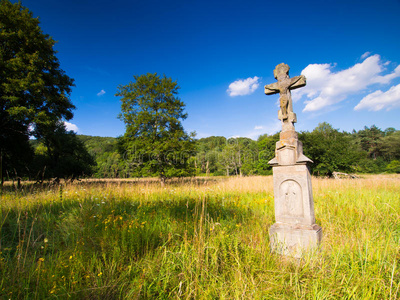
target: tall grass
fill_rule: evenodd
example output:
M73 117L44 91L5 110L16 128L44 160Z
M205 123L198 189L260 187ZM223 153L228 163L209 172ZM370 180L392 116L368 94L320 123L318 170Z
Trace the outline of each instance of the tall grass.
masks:
M323 227L323 242L319 252L297 260L270 253L268 229L274 222L272 177L249 177L243 178L192 180L173 182L163 188L153 181L90 181L72 185L40 189L11 190L2 192L0 208L0 299L276 299L400 299L400 176L371 176L363 179L351 180L312 179L317 223Z

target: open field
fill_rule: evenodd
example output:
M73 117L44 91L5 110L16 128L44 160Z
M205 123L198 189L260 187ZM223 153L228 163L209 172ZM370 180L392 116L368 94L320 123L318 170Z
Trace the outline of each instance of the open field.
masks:
M4 188L0 203L0 299L272 299L400 299L400 175L385 176L377 175L354 180L312 179L317 223L323 227L322 248L316 253L301 260L285 259L269 252L268 227L274 223L272 177L217 178L199 179L172 182L163 187L153 181L88 181L42 189L30 187L15 192L9 185Z

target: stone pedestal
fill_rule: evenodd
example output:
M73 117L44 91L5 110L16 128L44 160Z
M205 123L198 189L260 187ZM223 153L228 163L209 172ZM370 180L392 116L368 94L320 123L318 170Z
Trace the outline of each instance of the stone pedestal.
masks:
M322 228L315 223L314 205L312 193L311 178L307 165L311 160L304 156L302 143L298 140L297 135L292 124L288 125L281 130L280 139L276 145L276 157L269 162L273 167L273 175L275 206L275 213L276 223L272 225L269 231L272 251L284 255L296 257L301 257L304 252L317 247L321 241L322 235Z
M320 244L322 237L322 228L315 224L312 226L307 228L303 228L289 225L281 223L276 223L271 226L269 231L272 251L286 256L290 256L300 258L307 252L316 248Z

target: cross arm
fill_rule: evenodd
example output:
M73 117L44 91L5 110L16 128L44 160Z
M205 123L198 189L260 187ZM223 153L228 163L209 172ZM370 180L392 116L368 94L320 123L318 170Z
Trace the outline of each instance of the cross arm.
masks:
M265 85L265 94L268 95L272 95L280 92L279 88L278 83L272 83L274 84Z
M299 75L301 76L298 76L291 78L290 90L291 90L303 87L306 85L306 77L303 75Z

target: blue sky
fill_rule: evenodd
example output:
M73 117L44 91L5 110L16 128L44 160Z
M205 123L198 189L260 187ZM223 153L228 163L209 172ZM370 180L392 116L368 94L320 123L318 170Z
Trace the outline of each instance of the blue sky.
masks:
M320 123L325 121L344 131L358 130L374 124L382 129L389 127L400 129L400 0L362 1L337 1L329 0L307 1L250 1L184 0L174 1L134 0L95 1L91 0L22 0L22 4L39 17L42 30L58 41L56 48L62 69L76 81L70 98L76 107L70 126L81 134L114 137L124 134L125 126L117 117L120 111L120 100L115 95L118 85L124 85L133 80L133 75L158 72L176 80L181 88L179 96L186 105L187 119L183 122L186 132L196 131L198 138L214 135L256 137L264 133L273 134L281 129L277 117L279 95L268 96L264 95L264 85L275 82L272 71L278 63L285 62L290 66L290 76L305 74L308 86L293 93L294 109L297 115L296 131L312 130Z

